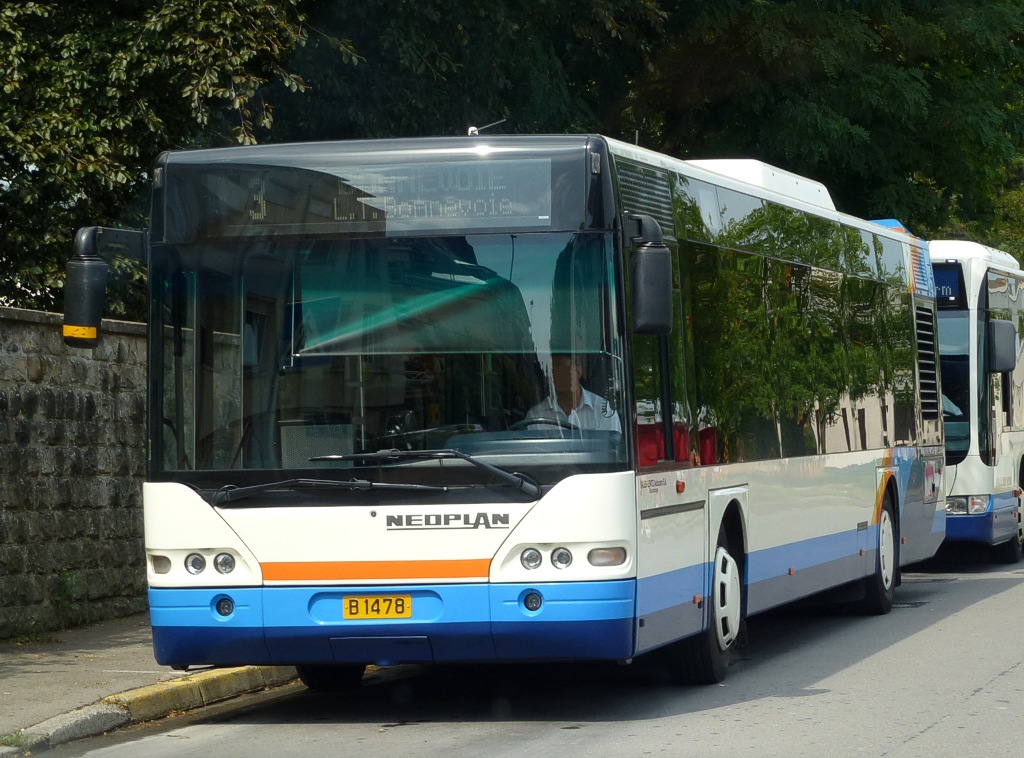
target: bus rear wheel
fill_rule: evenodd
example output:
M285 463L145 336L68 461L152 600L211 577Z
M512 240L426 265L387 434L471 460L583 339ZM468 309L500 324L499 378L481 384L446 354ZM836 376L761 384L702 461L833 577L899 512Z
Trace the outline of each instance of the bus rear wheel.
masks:
M320 665L297 665L296 668L299 678L306 687L312 690L340 692L354 689L358 687L365 671L365 665L357 664L324 664Z
M742 578L739 564L730 552L728 539L723 528L719 535L713 571L711 595L708 599L710 617L708 627L698 635L677 642L670 646L668 668L673 680L681 684L712 684L720 682L725 678L729 662L731 648L739 636L742 620Z
M884 615L890 611L894 601L898 561L898 547L891 495L887 492L884 496L878 527L878 541L875 562L875 572L864 580L864 597L861 603L861 610L867 615Z

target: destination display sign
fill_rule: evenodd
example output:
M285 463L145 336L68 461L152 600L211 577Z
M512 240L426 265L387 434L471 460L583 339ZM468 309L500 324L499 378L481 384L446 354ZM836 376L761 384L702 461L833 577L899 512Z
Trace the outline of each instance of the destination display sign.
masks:
M167 181L166 241L177 242L256 236L314 236L344 233L380 233L467 231L490 229L547 229L552 221L552 161L547 158L520 159L475 159L374 166L330 166L322 169L259 165L190 166L176 171Z
M961 287L962 276L959 264L953 263L933 265L936 293L936 297L940 308L956 306L961 303L962 298Z

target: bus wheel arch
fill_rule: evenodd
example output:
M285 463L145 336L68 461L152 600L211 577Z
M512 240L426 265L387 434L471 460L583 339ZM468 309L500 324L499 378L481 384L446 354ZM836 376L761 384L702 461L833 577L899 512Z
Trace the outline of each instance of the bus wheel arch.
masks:
M707 605L708 625L700 634L679 641L669 646L668 670L674 682L682 684L712 684L721 682L725 678L732 649L745 633L746 601L745 575L746 559L744 532L739 504L734 501L727 508L719 528L712 562L711 591L705 601Z

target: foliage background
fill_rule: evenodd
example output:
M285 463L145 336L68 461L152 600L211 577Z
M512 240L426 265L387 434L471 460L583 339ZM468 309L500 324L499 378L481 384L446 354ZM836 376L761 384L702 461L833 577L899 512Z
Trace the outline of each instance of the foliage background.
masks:
M922 237L968 237L1024 255L1024 136L1021 32L1024 28L1024 0L624 0L494 0L485 4L434 0L365 0L359 4L333 0L57 0L2 5L0 17L0 258L9 275L0 279L0 304L60 311L63 269L76 227L89 224L145 226L150 166L163 150L247 142L453 134L504 119L492 133L596 131L682 157L752 157L825 182L841 210L866 218L897 217ZM141 317L142 271L122 263L114 274L118 294L108 299L110 315Z

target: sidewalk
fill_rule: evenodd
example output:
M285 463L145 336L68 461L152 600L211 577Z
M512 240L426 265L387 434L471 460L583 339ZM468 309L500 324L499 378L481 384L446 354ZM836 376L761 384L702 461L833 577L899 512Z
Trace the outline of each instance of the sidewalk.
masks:
M14 755L25 749L50 747L134 723L164 717L173 711L191 709L295 679L294 667L250 667L181 673L155 663L147 613L47 634L32 642L0 641L0 756Z

